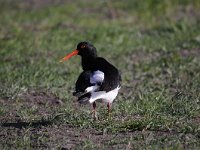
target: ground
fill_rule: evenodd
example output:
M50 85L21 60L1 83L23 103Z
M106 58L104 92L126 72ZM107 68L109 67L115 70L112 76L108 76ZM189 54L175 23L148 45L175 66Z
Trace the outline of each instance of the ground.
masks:
M0 130L0 149L7 149L135 149L200 149L200 143L200 42L200 2L196 0L186 0L178 1L168 0L128 1L124 2L116 0L102 1L96 1L88 0L84 1L58 0L31 0L27 1L23 0L18 1L10 0L5 1L0 0ZM85 40L90 41L96 46L99 56L103 56L118 68L122 74L122 86L119 94L112 106L112 113L110 119L107 114L106 104L97 103L98 120L94 121L91 113L92 105L80 105L72 95L74 84L81 70L79 57L74 57L64 63L59 63L60 59L77 47L77 43Z

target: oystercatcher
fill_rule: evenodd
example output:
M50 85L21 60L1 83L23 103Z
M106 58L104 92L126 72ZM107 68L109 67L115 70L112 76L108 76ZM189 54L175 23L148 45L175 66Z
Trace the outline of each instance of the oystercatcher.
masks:
M93 104L93 117L96 118L96 101L102 101L107 103L108 113L109 115L110 113L110 107L113 101L116 97L120 88L121 75L120 74L117 68L115 67L102 57L98 57L96 49L91 43L87 42L80 42L77 46L77 47L74 51L63 58L62 58L60 62L62 62L69 59L70 58L75 55L80 55L82 60L82 67L83 71L79 76L76 82L75 86L75 90L72 94L77 97L79 103L83 104L88 102Z

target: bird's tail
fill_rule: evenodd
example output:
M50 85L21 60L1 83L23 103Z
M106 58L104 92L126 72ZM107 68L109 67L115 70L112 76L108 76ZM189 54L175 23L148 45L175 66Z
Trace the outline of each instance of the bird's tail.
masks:
M98 89L100 87L97 85L94 85L87 87L84 92L77 92L77 91L72 94L77 97L78 97L78 102L82 104L83 104L87 103L90 99L92 95L91 93Z
M79 98L78 96L78 101L80 104L84 104L88 103L90 98L91 98L91 93L87 93L83 95L82 94Z

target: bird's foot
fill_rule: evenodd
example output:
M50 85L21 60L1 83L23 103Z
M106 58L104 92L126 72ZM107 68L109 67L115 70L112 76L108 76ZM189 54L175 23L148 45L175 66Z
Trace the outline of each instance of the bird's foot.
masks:
M92 117L94 121L98 120L97 112L94 110L92 112Z

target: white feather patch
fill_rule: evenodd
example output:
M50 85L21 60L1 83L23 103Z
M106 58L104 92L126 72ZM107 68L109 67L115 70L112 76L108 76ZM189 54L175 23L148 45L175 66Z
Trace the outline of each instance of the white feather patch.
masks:
M92 74L91 73L90 79L90 83L95 84L100 83L98 82L102 83L104 79L104 73L101 71L98 70L96 71Z
M97 85L93 85L95 86L91 86L85 89L87 90L84 90L88 93L89 92L93 92L99 88L99 86Z
M94 92L90 94L92 94L90 99L89 100L90 103L92 103L97 100L100 99L101 99L105 102L107 102L112 103L113 101L116 97L120 88L119 85L117 88L113 89L113 90L108 92L102 91Z

